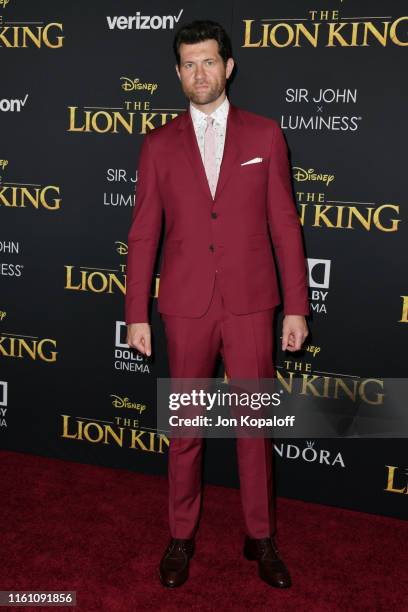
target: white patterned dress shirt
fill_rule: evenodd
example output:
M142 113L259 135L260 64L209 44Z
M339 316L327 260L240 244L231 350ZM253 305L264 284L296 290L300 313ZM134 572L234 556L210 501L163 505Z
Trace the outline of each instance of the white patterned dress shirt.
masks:
M229 102L226 97L219 107L209 115L214 118L213 126L214 126L216 141L216 180L218 181L220 168L223 155L226 131L227 120L229 108ZM190 103L190 110L198 145L204 165L204 136L207 125L206 117L209 116L198 109Z

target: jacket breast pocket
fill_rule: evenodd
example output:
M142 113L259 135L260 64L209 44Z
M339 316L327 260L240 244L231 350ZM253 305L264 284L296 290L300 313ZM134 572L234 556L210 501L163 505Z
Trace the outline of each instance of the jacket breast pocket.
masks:
M267 170L269 160L267 158L263 158L261 162L248 163L240 166L241 172L243 173L258 172L262 172Z

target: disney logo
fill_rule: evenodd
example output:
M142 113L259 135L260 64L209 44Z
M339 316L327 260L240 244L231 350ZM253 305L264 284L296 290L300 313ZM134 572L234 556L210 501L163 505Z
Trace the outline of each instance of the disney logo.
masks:
M127 77L122 77L119 79L123 81L121 86L123 90L127 92L131 91L140 90L144 90L148 91L152 95L156 91L158 87L158 83L153 83L143 82L138 78L131 79Z
M126 255L128 251L128 247L127 244L120 241L117 241L114 243L118 245L116 249L117 252L121 255Z
M122 397L112 394L109 396L113 398L112 405L116 408L124 408L131 409L135 410L141 414L146 410L146 405L142 404L136 403L131 402L128 397Z
M306 170L302 168L298 167L293 167L294 174L294 178L299 182L308 181L308 180L313 181L320 181L326 183L326 187L333 181L335 177L334 175L330 175L326 173L316 173L314 169L310 169Z
M320 353L321 349L319 346L307 345L305 348L306 351L312 353L314 357L319 353Z

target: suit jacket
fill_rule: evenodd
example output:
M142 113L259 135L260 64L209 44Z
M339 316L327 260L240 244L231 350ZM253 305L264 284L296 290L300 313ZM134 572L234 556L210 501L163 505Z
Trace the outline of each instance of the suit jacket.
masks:
M285 314L309 315L307 275L300 225L292 195L291 178L286 145L281 128L276 121L229 105L224 151L214 201L211 195L189 110L169 123L148 133L144 138L140 154L135 206L128 236L127 285L125 303L125 323L148 322L148 304L154 265L164 212L165 230L157 310L162 313L187 317L199 317L204 314L210 302L216 273L226 308L236 314L245 314L270 308L281 303L272 246L279 266L283 291ZM252 158L262 158L262 162L241 165Z

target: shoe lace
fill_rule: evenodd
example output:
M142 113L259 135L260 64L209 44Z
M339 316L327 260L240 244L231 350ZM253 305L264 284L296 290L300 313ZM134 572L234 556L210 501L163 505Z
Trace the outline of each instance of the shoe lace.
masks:
M188 542L184 540L176 539L172 539L169 545L167 557L170 558L179 558L180 556L180 552L186 554L187 554L188 550Z
M260 541L259 545L260 553L263 559L267 559L276 560L279 556L279 552L277 547L272 538L265 538Z

